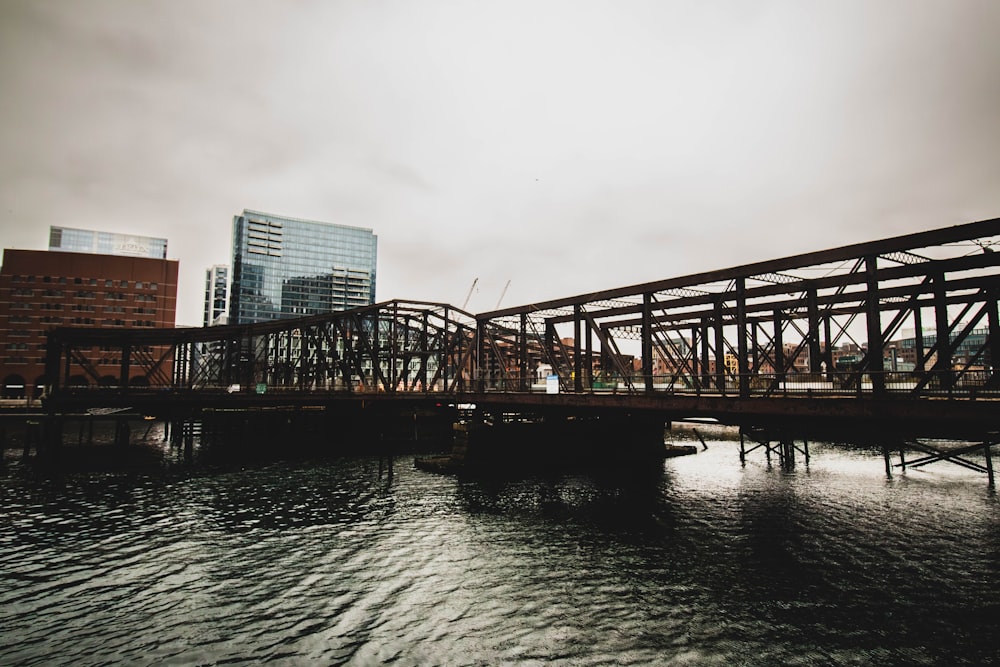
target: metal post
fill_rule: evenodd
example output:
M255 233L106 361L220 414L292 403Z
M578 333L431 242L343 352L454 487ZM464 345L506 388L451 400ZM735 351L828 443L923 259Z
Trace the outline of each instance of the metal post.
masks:
M584 369L586 386L589 391L593 388L593 331L589 321L585 321L585 364Z
M700 370L699 366L698 343L698 335L699 331L697 326L691 326L691 366L692 382L697 395L700 396L701 392L701 380L699 376Z
M723 314L723 306L722 297L719 297L715 302L714 328L715 334L715 351L716 373L715 373L717 389L722 395L726 395L725 355L724 351Z
M809 369L811 374L817 374L821 372L822 353L820 343L820 325L817 301L817 289L811 285L807 291L808 327Z
M826 376L823 380L832 381L834 368L831 329L831 321L828 314L823 317L824 327L824 340L822 346L823 359L826 365Z
M990 357L989 364L993 376L987 380L992 384L996 382L998 371L998 365L1000 365L1000 317L998 317L998 290L994 289L987 292L987 306L988 334L990 343L989 352Z
M988 478L988 484L990 488L995 488L995 478L991 452L992 442L987 442L984 446L984 453Z
M885 386L879 288L877 272L877 256L868 254L865 258L865 266L867 293L866 298L866 319L868 340L867 369L871 377L873 392L877 397L885 394ZM859 387L861 382L859 378Z
M916 357L915 370L922 373L925 370L924 359L925 348L924 343L922 321L922 309L919 307L914 307L913 312L915 335L915 353Z
M936 369L939 375L941 388L946 391L952 389L952 364L950 344L950 324L947 309L947 288L944 272L939 271L934 276L934 289L936 336L935 346L937 357Z
M775 376L779 386L784 383L785 377L785 366L784 353L782 312L779 308L773 311L774 330L773 341L774 350Z
M701 361L702 387L709 388L711 379L709 360L709 338L708 334L709 326L709 321L704 317L701 322L701 332L700 336L701 350Z
M519 385L521 391L528 391L531 383L529 376L530 371L529 366L527 336L527 314L523 312L520 315L518 355L520 359L519 371L520 377Z
M750 392L750 384L747 343L746 292L746 280L743 276L736 279L736 303L737 349L738 389L740 398L749 398Z
M653 372L652 315L652 295L648 292L643 294L642 319L642 335L641 350L642 358L641 362L645 393L649 394L653 392Z
M581 306L578 304L573 306L573 324L574 328L573 357L574 391L579 393L583 391L582 365L581 332Z

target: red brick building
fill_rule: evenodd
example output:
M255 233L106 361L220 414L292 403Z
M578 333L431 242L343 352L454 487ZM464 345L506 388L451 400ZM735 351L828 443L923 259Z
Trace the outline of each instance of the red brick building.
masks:
M40 395L44 386L46 331L61 326L78 326L112 328L173 328L175 320L178 268L177 260L98 254L6 249L0 269L0 392L7 398ZM89 352L90 372L74 376L73 385L117 384L121 367L118 350L94 348ZM129 383L144 384L146 379L137 367L130 376Z

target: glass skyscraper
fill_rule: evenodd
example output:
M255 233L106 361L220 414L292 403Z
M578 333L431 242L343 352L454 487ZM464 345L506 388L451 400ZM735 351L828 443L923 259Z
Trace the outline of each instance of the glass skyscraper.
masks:
M233 253L229 324L244 324L351 309L375 303L377 236L369 229L285 217L245 209L233 219Z

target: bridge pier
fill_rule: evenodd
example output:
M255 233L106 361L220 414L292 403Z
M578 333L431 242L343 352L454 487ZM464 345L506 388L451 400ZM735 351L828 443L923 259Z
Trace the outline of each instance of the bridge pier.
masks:
M933 446L915 439L899 442L898 449L900 462L894 466L891 463L889 445L883 445L883 454L885 459L887 477L892 479L892 467L899 467L904 473L907 467L916 468L943 461L951 463L967 469L986 474L989 488L995 488L995 474L992 457L992 447L999 443L994 438L962 446L946 448ZM906 450L907 446L925 455L906 461ZM983 463L969 459L966 455L981 452L984 459Z
M479 411L470 421L455 424L453 449L449 456L418 459L416 463L420 468L437 472L456 472L467 470L482 472L499 471L517 472L538 469L643 465L661 463L666 455L664 439L665 422L662 417L624 413L616 414L583 415L570 413L527 413L508 411Z
M768 465L772 464L772 454L777 457L780 466L786 469L794 469L796 462L796 453L801 453L807 466L810 462L809 441L803 438L801 447L795 444L795 439L778 431L768 431L761 428L745 428L740 426L740 463L745 466L747 454L763 448ZM745 438L749 438L758 444L747 448Z

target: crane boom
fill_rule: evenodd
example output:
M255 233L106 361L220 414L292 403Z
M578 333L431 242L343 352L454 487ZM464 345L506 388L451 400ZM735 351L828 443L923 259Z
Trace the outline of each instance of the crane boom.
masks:
M511 281L512 280L508 280L505 285L496 304L494 310L498 310L503 299L510 285Z
M467 305L476 286L478 282L478 276L473 281L466 296L461 309L465 310Z

